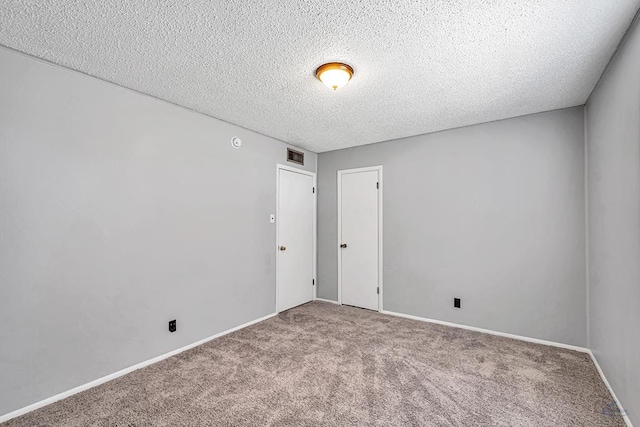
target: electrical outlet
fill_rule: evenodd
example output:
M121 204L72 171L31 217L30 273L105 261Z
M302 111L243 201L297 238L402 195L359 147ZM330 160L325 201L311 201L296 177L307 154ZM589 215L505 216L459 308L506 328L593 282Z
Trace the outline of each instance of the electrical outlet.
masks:
M459 298L454 298L454 308L461 308L461 299Z
M170 321L169 322L169 332L175 332L177 328L176 321L177 320L172 320Z

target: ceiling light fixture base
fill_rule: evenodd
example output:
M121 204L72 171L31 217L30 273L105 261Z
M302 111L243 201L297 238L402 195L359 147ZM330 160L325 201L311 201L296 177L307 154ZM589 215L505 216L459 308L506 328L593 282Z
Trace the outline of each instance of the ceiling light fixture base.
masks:
M316 69L316 77L324 84L328 87L337 90L343 86L353 77L354 71L350 65L339 62L331 62L322 65Z

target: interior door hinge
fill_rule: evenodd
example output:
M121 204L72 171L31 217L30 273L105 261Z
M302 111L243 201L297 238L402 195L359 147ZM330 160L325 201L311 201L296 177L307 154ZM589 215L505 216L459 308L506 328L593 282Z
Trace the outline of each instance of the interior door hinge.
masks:
M315 187L313 187L312 192L315 193Z
M377 294L381 293L380 292L380 288L378 286L377 288Z
M312 286L316 285L315 284L315 279L312 279Z
M376 183L376 188L379 189L379 182Z

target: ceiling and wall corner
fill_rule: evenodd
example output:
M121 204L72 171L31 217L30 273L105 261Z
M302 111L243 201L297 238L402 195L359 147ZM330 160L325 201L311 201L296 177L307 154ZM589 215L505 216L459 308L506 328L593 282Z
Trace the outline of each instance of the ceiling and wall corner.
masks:
M636 20L612 60L586 106L587 136L586 140L587 162L587 174L589 254L589 346L620 401L621 406L637 426L640 420L640 341L635 339L640 319L640 233L640 126L640 21Z
M424 1L400 0L356 1L331 4L318 0L301 3L293 0L275 2L247 0L146 3L141 1L89 0L83 2L7 0L0 4L0 44L317 152L349 147L584 104L640 4L640 0L581 0L521 2L498 0L488 2L428 0ZM318 65L330 61L344 61L355 67L354 79L337 92L328 89L313 76Z

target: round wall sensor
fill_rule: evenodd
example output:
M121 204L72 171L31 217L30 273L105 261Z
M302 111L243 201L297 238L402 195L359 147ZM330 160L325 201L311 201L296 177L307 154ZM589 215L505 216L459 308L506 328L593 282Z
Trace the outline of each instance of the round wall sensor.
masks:
M232 146L236 149L238 149L241 147L242 143L242 142L239 138L235 137L233 137L231 141Z

